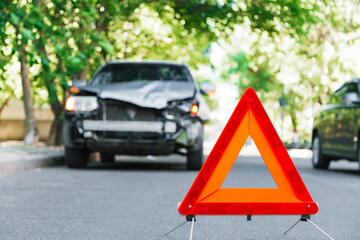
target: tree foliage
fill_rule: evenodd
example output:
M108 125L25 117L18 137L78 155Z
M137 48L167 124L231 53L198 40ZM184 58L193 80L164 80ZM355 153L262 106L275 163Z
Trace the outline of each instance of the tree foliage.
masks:
M310 44L304 36L315 31L313 26L322 26L328 18L320 12L325 5L322 1L307 0L303 1L281 0L277 1L217 0L173 0L154 1L126 0L122 1L108 0L101 1L97 0L8 0L0 2L0 40L1 44L0 65L2 80L0 87L10 94L19 90L17 85L8 85L9 80L4 78L12 65L20 59L19 45L25 54L24 63L30 70L28 75L35 104L49 104L55 116L48 144L61 144L61 130L64 104L71 79L84 78L88 79L103 62L115 59L131 60L154 59L184 61L196 69L200 63L208 63L211 43L230 37L237 25L245 26L260 39L254 40L242 39L253 44L253 50L238 49L238 53L232 52L230 59L235 65L229 67L228 77L239 74L237 83L240 89L250 85L267 94L275 88L280 89L286 85L278 81L277 76L281 70L281 62L273 60L275 48L264 58L263 44L272 44L273 39L279 38L278 43L282 43L282 38L297 39L299 47L295 48L300 52L308 51L306 47ZM340 21L331 18L333 25L341 25Z
M300 131L302 136L309 139L311 126L311 120L315 111L326 102L330 94L343 83L360 74L359 62L353 57L353 53L360 51L360 33L359 29L360 19L358 4L350 0L340 1L316 1L311 11L313 18L309 19L300 17L299 22L299 27L292 26L292 29L275 32L264 30L260 32L252 28L253 23L249 21L239 26L232 36L221 47L229 54L222 62L218 62L216 66L222 73L223 79L231 81L238 86L240 93L248 87L254 88L274 112L279 112L278 98L287 98L287 105L285 109L291 121L292 132Z

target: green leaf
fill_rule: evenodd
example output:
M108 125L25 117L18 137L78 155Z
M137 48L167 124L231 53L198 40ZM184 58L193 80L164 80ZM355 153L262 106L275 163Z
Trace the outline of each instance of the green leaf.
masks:
M47 58L43 57L42 59L41 57L41 61L43 65L45 68L49 68L49 62Z
M94 34L91 34L92 39L95 41L97 41L101 39L101 35L96 33L92 33Z
M41 9L38 7L32 7L31 10L32 15L34 13L38 15L39 15L43 14L41 13Z
M64 48L65 48L62 43L55 43L54 47L55 45L55 51L56 53L60 53L60 54L64 53Z
M33 17L29 17L28 19L27 17L27 22L31 24L31 25L35 25L38 21L39 23L39 19Z
M66 60L71 64L69 65L72 65L76 67L81 67L82 65L82 60L79 58L71 56L68 56Z
M77 53L77 57L78 56L83 60L87 58L85 54L83 52L77 51L76 55Z
M109 43L104 41L100 41L99 44L99 46L103 48L107 53L112 54L114 53L114 49L113 45Z
M20 19L16 14L12 13L10 15L10 22L16 25L19 23Z
M33 34L31 30L25 28L21 28L20 31L21 34L25 41L30 40L30 39L33 40L34 38Z

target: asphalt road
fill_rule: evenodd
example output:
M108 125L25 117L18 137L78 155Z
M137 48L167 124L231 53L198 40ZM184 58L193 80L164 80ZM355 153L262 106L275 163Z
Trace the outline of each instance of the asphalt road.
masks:
M85 170L74 170L63 167L48 168L0 178L0 239L189 239L190 222L166 237L163 234L185 221L185 217L178 214L177 205L184 197L198 172L185 170L185 158L172 156L165 158L148 160L139 158L123 159L113 165L102 165L95 162ZM310 219L335 239L360 239L360 176L357 171L357 164L341 161L331 165L331 171L316 171L312 169L308 158L292 158L312 197L321 206L318 214ZM300 216L253 216L252 221L246 221L246 216L198 216L194 231L194 239L327 239L309 223L301 222L284 237L283 233L298 220ZM239 156L222 187L276 187L273 180L261 158L256 156Z

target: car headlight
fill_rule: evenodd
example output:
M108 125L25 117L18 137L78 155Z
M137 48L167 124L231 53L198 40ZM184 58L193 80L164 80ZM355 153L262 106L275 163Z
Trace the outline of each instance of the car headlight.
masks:
M167 108L166 109L163 113L164 117L168 119L173 119L180 116L186 115L190 113L192 116L196 116L199 109L199 105L197 103L193 103L193 101L187 101L181 100L183 101L174 101L169 103Z
M68 111L83 112L89 112L94 110L98 108L98 104L97 99L96 97L84 96L72 96L68 98L65 105L65 109Z
M187 113L191 112L189 113L193 116L196 116L199 109L199 104L195 103L188 102L184 102L177 107L182 111L186 113Z
M192 116L197 116L197 114L199 110L199 104L195 103L192 103L190 108L190 112Z

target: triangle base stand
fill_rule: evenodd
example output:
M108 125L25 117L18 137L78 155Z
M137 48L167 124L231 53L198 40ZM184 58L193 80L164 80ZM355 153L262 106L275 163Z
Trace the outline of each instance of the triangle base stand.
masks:
M310 220L310 215L301 215L300 219L285 232L284 235L285 235L292 229L300 222L309 222L311 224L318 230L322 233L329 239L334 240L333 238L328 235L328 234L315 224L311 221Z
M196 220L196 216L194 215L187 215L186 217L186 221L165 234L165 236L166 236L177 229L184 225L185 223L190 222L191 222L191 225L190 236L189 240L192 240L193 233L194 227L194 223Z
M310 220L310 215L301 215L300 219L285 232L284 235L285 235L292 229L300 222L308 222L311 224L318 230L325 235L328 239L333 240L335 240L324 231L314 223L311 221ZM186 221L176 227L170 231L165 234L165 236L169 236L167 235L181 227L188 222L192 222L191 223L190 237L189 240L192 240L193 233L194 227L194 223L196 220L196 216L194 215L187 215L186 217ZM251 215L247 215L247 221L251 221Z
M196 216L194 215L187 215L186 217L186 221L176 227L170 231L165 234L165 236L169 236L167 235L181 227L188 222L192 222L191 223L190 240L192 240L194 225L195 220L196 222ZM251 219L252 215L247 215L247 221L251 221Z

